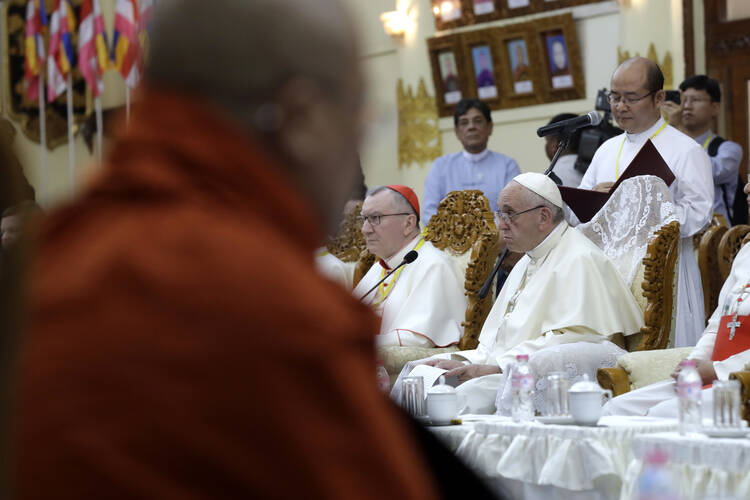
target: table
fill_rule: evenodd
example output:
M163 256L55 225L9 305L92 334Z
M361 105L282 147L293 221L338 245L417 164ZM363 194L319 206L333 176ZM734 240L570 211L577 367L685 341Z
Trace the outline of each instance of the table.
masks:
M642 417L602 417L598 426L547 425L536 422L515 423L508 417L489 415L462 415L463 426L430 427L432 431L453 451L496 489L505 491L515 498L534 499L548 499L561 498L578 500L619 498L622 487L622 481L632 460L631 444L635 436L677 430L677 420Z
M750 498L750 438L710 438L701 434L682 436L675 432L668 432L637 436L633 441L633 457L627 470L620 499L637 499L637 480L642 470L646 455L657 448L665 452L668 456L667 469L672 477L672 481L680 499L686 500L697 499L743 499Z

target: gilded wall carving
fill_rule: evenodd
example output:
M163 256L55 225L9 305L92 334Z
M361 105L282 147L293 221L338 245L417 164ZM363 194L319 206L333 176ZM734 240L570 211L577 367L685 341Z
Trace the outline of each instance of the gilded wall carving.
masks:
M664 76L664 89L674 89L674 74L672 57L670 51L666 51L664 58L660 61L657 55L654 43L650 43L647 54L647 58L657 63L660 67ZM622 50L618 45L618 64L632 57L640 57L640 53L636 51L635 56L631 56L630 51L626 50Z
M430 163L436 158L442 155L442 138L439 127L439 119L434 97L428 94L426 88L424 80L420 78L416 96L410 85L405 88L402 78L397 82L398 131L398 146L399 168L409 167L413 162L422 165Z

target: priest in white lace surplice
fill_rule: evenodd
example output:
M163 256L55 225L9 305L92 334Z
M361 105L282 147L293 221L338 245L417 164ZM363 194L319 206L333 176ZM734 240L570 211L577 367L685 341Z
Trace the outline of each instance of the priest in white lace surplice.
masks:
M375 339L378 346L446 347L457 343L462 332L461 323L464 319L467 302L464 292L463 280L455 263L444 253L436 248L420 234L418 221L419 205L416 194L406 186L392 185L372 189L362 205L362 229L368 250L379 258L353 290L354 297L360 298L378 282L389 271L396 268L410 250L415 250L419 254L416 260L396 271L380 286L362 301L372 306L382 318L380 332Z
M501 192L498 203L501 209L499 227L509 250L526 253L512 270L482 329L477 348L432 358L424 363L450 370L446 375L459 377L458 391L465 399L464 412L490 412L494 410L496 393L502 379L502 374L519 354L533 354L550 347L573 342L585 342L589 345L607 343L609 337L620 333L626 335L638 332L643 323L643 315L631 293L613 264L600 249L563 219L561 197L557 186L546 176L536 173L526 173L518 176Z
M714 190L711 164L708 156L695 141L667 124L661 116L660 107L664 100L663 76L657 65L648 59L636 58L625 61L617 68L612 77L610 99L613 114L618 123L626 132L603 143L595 154L579 187L587 189L609 189L649 138L676 177L670 188L680 229L680 240L675 347L695 345L703 329L705 317L700 272L695 260L692 239L693 235L705 227L711 220L714 202Z

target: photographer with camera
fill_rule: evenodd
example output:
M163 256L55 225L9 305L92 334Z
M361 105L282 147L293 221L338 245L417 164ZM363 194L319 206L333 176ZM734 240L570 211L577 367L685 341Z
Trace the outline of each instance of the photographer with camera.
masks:
M744 184L739 175L739 167L743 153L741 145L725 139L712 132L712 122L720 113L721 90L717 81L705 75L696 75L686 79L679 86L680 91L667 91L667 98L661 108L669 123L697 141L710 156L715 193L714 212L722 214L730 225L744 224L748 223L748 207L746 198L742 192Z

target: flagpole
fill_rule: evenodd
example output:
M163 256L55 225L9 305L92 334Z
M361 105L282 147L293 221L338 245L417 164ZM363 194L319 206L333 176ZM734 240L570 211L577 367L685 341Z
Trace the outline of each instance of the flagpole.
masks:
M46 161L46 128L45 91L44 76L41 70L39 73L39 90L38 94L39 102L40 145L40 163L42 174L42 196L46 205L49 201L49 194L48 175Z
M126 89L125 87L126 93L126 125L129 125L130 119L130 89L128 85L126 83Z
M66 93L67 97L67 109L68 131L68 155L71 193L74 194L76 185L75 160L75 152L73 122L73 102L72 95L73 91L72 76L72 70L68 72L67 79L67 89Z
M103 139L103 125L102 106L100 97L94 97L95 110L96 124L97 133L96 137L97 141L97 156L98 164L101 165L103 153L102 147Z

